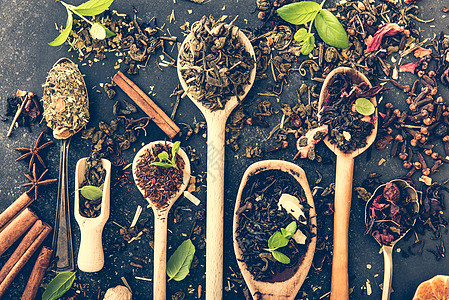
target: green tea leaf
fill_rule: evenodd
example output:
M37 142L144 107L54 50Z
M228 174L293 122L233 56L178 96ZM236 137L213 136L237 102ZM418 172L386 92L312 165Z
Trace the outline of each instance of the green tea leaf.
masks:
M80 14L84 16L95 16L101 13L107 9L112 3L115 0L90 0L74 8L73 10Z
M303 44L301 49L301 53L304 55L308 55L315 47L315 39L314 34L312 34L306 38Z
M364 98L358 98L355 103L357 112L365 116L369 116L373 114L375 111L375 107L373 103L368 99Z
M180 144L181 142L179 141L177 141L173 144L172 149L172 161L174 165L176 162L176 155L180 148Z
M285 246L288 244L289 240L283 236L281 232L277 231L269 238L268 242L268 246L270 250L274 250Z
M73 16L71 12L67 9L68 19L67 17L66 27L60 34L59 36L55 38L52 42L49 43L50 46L58 46L64 43L67 39L71 31L73 23Z
M170 163L156 162L154 162L149 165L151 165L160 166L158 167L170 168L174 166Z
M295 33L294 38L296 41L301 42L305 40L307 38L308 34L307 30L305 28L301 28Z
M281 8L277 9L278 15L284 20L295 25L299 25L304 24L314 19L317 13L321 10L321 6L317 3L312 1L304 1L300 2L297 2L282 6Z
M159 157L160 161L164 161L169 160L169 154L165 151L162 152L158 154L158 159Z
M297 229L297 225L296 221L292 221L285 229L286 234L285 236L283 232L283 234L285 238L290 239L295 233Z
M104 25L100 24L104 29L106 33L106 37L104 38L109 38L114 36L117 34L115 33L106 27Z
M280 262L284 264L289 264L290 262L290 258L284 254L280 252L276 251L273 251L271 252L274 258Z
M319 13L316 17L314 23L319 36L326 43L331 46L344 49L348 47L349 41L345 30L342 25L339 21L332 13L327 10L323 9Z
M50 281L45 290L42 296L42 300L54 300L59 298L65 294L71 287L75 279L75 272L64 272L60 273Z
M98 187L89 185L87 186L83 186L82 188L78 189L81 193L83 197L89 200L95 200L101 198L103 193L102 189Z
M169 259L167 263L166 270L168 277L169 275L169 280L173 279L176 281L180 281L184 279L188 275L190 268L195 252L195 247L190 239L187 239L177 248L173 254Z

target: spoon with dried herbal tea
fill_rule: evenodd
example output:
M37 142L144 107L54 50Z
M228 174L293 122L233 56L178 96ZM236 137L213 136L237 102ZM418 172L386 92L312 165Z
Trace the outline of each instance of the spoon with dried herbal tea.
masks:
M207 126L207 176L206 249L206 299L221 299L223 291L223 222L224 200L224 175L225 127L227 118L232 111L244 98L254 83L256 72L256 64L254 50L249 40L234 24L237 18L228 24L224 23L225 16L216 21L211 17L205 17L191 25L191 31L182 44L178 55L177 68L179 80L185 92L206 118Z
M98 272L104 267L104 255L102 241L102 235L103 229L110 215L110 190L111 168L111 162L106 159L98 159L91 156L78 160L76 166L74 216L81 230L81 238L78 255L77 264L79 269L84 272Z
M57 258L56 267L56 272L70 271L74 269L74 263L70 221L69 206L68 177L68 152L71 136L78 132L88 123L89 117L89 103L87 89L83 77L76 64L66 58L60 58L53 66L49 72L44 85L44 90L42 99L44 111L43 115L48 125L53 131L54 138L61 140L58 188L58 198L53 243L54 254Z
M238 265L253 298L258 299L294 299L306 277L312 263L316 245L316 216L313 199L305 173L299 166L289 162L277 160L267 160L252 164L244 174L238 192L234 211L233 228L233 243Z
M382 248L384 259L384 276L382 296L382 300L390 300L393 269L392 255L394 246L399 240L403 238L414 225L418 216L419 208L418 198L416 190L405 181L400 179L396 179L378 187L371 198L366 204L365 209L366 234L372 235Z
M153 299L158 300L166 299L166 265L167 229L167 219L169 211L175 202L180 196L188 185L190 180L190 163L186 153L180 147L180 141L174 143L163 141L156 141L148 144L141 148L133 160L133 174L134 180L139 190L152 207L154 215L154 256L153 289Z
M368 79L361 73L353 69L345 67L339 67L328 74L321 90L319 101L319 125L327 125L327 135L324 140L327 147L337 155L335 183L333 259L332 267L331 290L330 299L335 300L349 299L348 262L348 234L352 189L354 158L368 148L375 141L377 129L377 112L375 95L382 91L381 87L372 87Z

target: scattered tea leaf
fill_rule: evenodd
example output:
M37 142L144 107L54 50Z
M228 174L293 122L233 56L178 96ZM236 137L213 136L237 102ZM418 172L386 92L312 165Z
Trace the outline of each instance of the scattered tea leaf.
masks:
M275 259L284 264L289 264L290 262L290 258L284 254L280 252L276 251L271 251L272 254Z
M102 189L98 187L94 186L86 185L79 189L78 189L81 193L83 197L89 200L95 200L101 198L103 193Z
M58 46L64 43L67 39L72 29L73 21L73 17L71 12L67 9L67 13L68 15L66 24L66 28L61 32L59 36L55 38L56 39L49 43L50 46Z
M369 116L373 114L375 111L375 107L373 103L368 99L364 98L358 98L355 103L357 112L365 116Z
M336 17L330 12L328 10L322 9L316 17L315 20L315 27L321 39L326 43L331 46L339 48L345 49L349 46L349 42L348 37L345 30L342 25Z
M59 298L65 294L71 287L75 279L76 272L72 272L68 271L69 272L64 272L60 273L50 281L42 296L42 300L54 300Z
M195 247L190 239L187 239L177 248L173 254L169 259L167 263L167 275L169 276L169 280L173 279L176 281L180 281L184 279L188 275L190 268L195 252Z
M282 19L286 21L295 25L301 25L313 20L318 12L321 10L321 6L317 3L312 1L301 1L303 2L298 2L285 5L277 10L277 12Z
M106 10L112 3L115 0L90 0L74 8L73 10L80 14L84 16L94 16L99 14Z

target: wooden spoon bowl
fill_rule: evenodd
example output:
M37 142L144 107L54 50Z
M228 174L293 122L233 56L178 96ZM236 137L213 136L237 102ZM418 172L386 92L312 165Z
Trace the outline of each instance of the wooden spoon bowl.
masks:
M332 144L331 144L327 136L324 140L329 149L337 155L335 186L334 217L334 224L333 259L332 268L331 291L330 300L344 300L349 299L348 260L348 237L350 208L351 204L354 158L369 148L375 140L378 126L377 121L377 108L374 113L374 128L370 135L366 139L367 144L363 147L349 153L345 153ZM333 83L333 78L336 74L341 73L351 78L354 84L358 84L364 82L370 87L372 87L368 79L361 73L356 70L345 67L339 67L328 74L321 90L319 101L319 112L328 94L327 89ZM376 98L374 97L369 100L377 107L376 102Z
M234 212L233 227L233 243L238 265L252 295L254 299L294 299L305 279L311 266L316 246L316 215L313 198L305 173L299 166L289 162L277 160L267 160L252 164L245 172L238 191ZM287 173L295 178L304 190L307 202L310 206L308 222L312 225L312 230L313 236L308 246L308 248L302 260L299 260L297 265L292 268L283 271L289 273L288 279L271 282L261 281L255 280L253 275L249 272L247 264L243 260L242 252L236 239L236 234L239 222L239 216L236 211L240 208L242 193L250 177L266 170L279 170Z

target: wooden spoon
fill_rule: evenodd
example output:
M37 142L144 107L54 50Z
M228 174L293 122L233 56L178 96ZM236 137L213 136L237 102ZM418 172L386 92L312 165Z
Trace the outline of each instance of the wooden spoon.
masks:
M289 162L277 160L266 160L252 164L245 172L238 191L234 212L233 227L233 243L238 265L252 295L254 299L270 299L274 300L281 299L294 299L304 281L311 266L315 250L316 244L316 216L313 199L305 173L299 166ZM249 178L258 173L267 170L280 170L288 173L296 179L303 189L307 198L307 202L311 207L309 211L309 221L312 225L312 232L314 236L309 243L308 248L303 260L298 262L296 272L293 268L286 271L291 273L291 277L285 281L267 282L255 280L252 274L249 272L248 267L243 260L242 252L236 239L236 235L239 219L237 212L241 204L243 190Z
M102 159L102 165L106 173L104 181L100 215L94 218L83 217L80 213L80 202L79 204L80 193L79 189L81 184L85 179L87 158L82 158L76 163L75 192L74 215L80 228L81 234L81 240L78 255L78 268L84 272L98 272L104 267L104 255L102 241L102 233L104 226L110 215L110 190L111 168L111 162L106 159Z
M152 205L154 216L154 251L153 298L155 300L166 300L166 258L167 236L167 219L169 211L174 203L181 195L189 184L190 178L190 161L185 152L180 148L178 152L177 152L184 161L185 164L183 172L184 173L183 182L179 189L180 190L167 201L168 205L159 209ZM162 141L156 141L148 144L141 148L133 160L133 177L140 192L144 195L144 192L137 183L136 166L138 162L146 151L158 144L167 145L171 147L174 145L170 142ZM152 203L151 198L145 198L151 205Z
M60 155L57 204L55 225L52 246L54 250L54 254L57 259L56 266L56 271L61 272L74 270L75 265L74 263L70 219L69 197L68 186L68 151L71 137L82 129L85 126L81 126L74 132L75 124L68 124L68 127L61 127L52 128L54 138L61 140ZM84 92L86 96L86 104L88 112L89 103L87 89L83 77L75 64L75 73L78 73L79 79L84 87ZM74 64L69 58L61 58L53 65L52 69L57 68L60 63L67 62ZM66 118L74 117L69 113L65 114ZM44 96L47 92L47 85L44 89ZM44 117L46 112L44 105ZM55 108L46 108L50 110ZM86 118L89 118L88 113Z
M374 128L372 132L367 138L367 145L350 153L344 153L329 141L328 136L324 140L325 143L337 156L335 186L334 221L333 259L332 268L331 291L330 299L334 300L342 300L349 299L348 260L348 236L350 209L351 204L354 158L366 150L375 141L377 130L377 109L376 107ZM319 102L319 112L327 93L327 89L333 76L338 73L342 73L352 78L354 85L365 81L370 88L371 85L367 78L361 73L353 69L345 67L339 67L328 74L321 90ZM369 100L376 106L376 99L374 97Z
M390 298L392 281L393 267L392 255L395 244L406 235L411 228L411 226L407 231L403 233L400 237L392 242L390 246L383 245L376 240L381 246L384 257L384 277L382 293L382 300L389 300ZM419 208L418 196L416 190L405 181L400 179L396 179L389 182L395 183L401 191L405 190L413 203L414 212L416 217L418 216ZM386 184L382 184L375 191L370 199L366 204L365 209L365 223L368 224L369 220L369 208L371 204L375 197L379 195L378 191L383 190ZM415 217L413 224L414 225L416 221Z
M203 104L195 99L191 94L187 93L189 97L202 113L206 119L207 127L207 195L206 228L206 299L217 300L222 299L223 287L223 227L224 205L224 169L225 147L225 127L227 119L231 112L248 93L254 82L256 74L256 63L250 75L250 83L244 87L244 94L240 97L240 101L234 96L226 103L224 109L212 111L203 106ZM184 90L188 92L188 86L181 74L180 67L180 57L186 43L194 38L192 31L186 38L180 48L177 67L179 80ZM239 37L244 46L255 60L254 49L245 34L239 30Z

